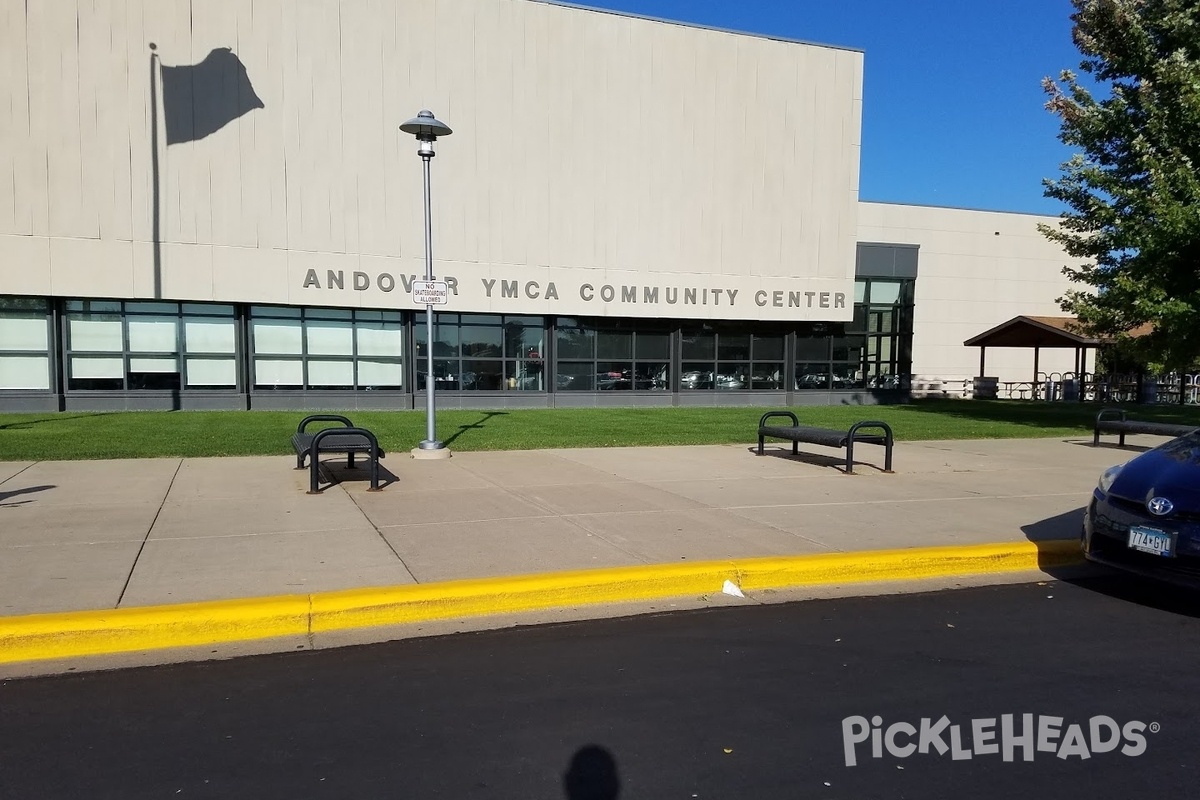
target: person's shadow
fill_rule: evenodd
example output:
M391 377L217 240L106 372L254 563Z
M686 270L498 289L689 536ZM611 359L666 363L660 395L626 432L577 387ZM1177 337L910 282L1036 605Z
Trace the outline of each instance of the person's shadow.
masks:
M572 758L569 766L563 777L563 785L567 800L616 800L620 791L620 783L615 759L607 749L597 745L588 745L579 749Z

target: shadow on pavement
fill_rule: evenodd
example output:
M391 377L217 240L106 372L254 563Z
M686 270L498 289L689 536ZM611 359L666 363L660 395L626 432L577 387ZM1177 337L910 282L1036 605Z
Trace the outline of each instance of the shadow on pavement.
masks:
M1130 457L1154 449L1153 447L1133 444L1120 445L1116 442L1108 442L1102 441L1094 446L1091 440L1077 439L1064 439L1064 443L1080 446L1084 446L1095 449L1102 449L1113 450L1122 453L1128 453Z
M836 469L839 473L846 474L845 466L846 460L844 456L840 457L802 451L798 454L791 454L790 445L782 447L772 448L768 447L764 449L763 457L773 457L791 461ZM856 474L861 466L875 472L884 473L883 467L874 463L860 461L856 459L853 463ZM757 446L753 445L747 448L749 452L757 457Z
M567 770L563 776L563 786L567 800L616 800L620 792L620 782L615 759L607 749L594 744L582 747L573 756Z
M1189 617L1200 618L1200 592L1089 562L1064 564L1061 549L1039 548L1039 568L1055 579L1114 599ZM1057 540L1071 539L1080 540L1084 510L1082 507L1021 527L1029 541L1039 546Z
M14 502L6 502L11 498L24 494L28 494L53 489L57 487L54 485L39 485L37 486L26 487L9 491L0 491L0 507L13 507L31 502L30 500L25 500Z
M370 477L369 468L365 460L356 462L355 467L351 468L347 466L343 456L338 458L320 462L319 469L322 482L321 488L322 492L332 486L348 481L355 481L368 482ZM378 467L379 488L383 489L395 483L398 479L396 475L388 470L381 462Z

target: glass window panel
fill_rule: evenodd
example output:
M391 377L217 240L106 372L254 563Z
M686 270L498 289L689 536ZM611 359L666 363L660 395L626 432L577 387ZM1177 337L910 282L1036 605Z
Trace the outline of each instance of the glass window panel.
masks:
M178 360L175 358L162 358L130 357L129 372L178 372Z
M4 316L0 315L0 350L33 351L47 352L49 348L48 326L45 316L27 317Z
M0 356L0 389L50 390L49 374L49 356Z
M558 358L594 358L594 349L595 331L586 329L574 328L559 328L557 332Z
M782 362L756 362L752 365L750 389L782 389L784 382L784 366Z
M544 391L544 372L543 361L507 361L506 366L506 372L507 376L505 388L511 390Z
M829 336L813 337L796 337L796 355L798 359L819 361L829 359Z
M892 310L882 311L876 308L872 307L869 318L870 322L870 332L883 333L889 333L894 331L895 317Z
M309 355L330 355L353 356L353 322L321 321L308 320L305 327L308 351Z
M48 300L41 298L36 298L9 296L0 296L0 317L5 311L20 312L33 312L44 316L48 311Z
M861 303L865 301L866 285L866 281L862 280L855 281L854 298L856 303Z
M627 390L632 389L632 365L628 362L599 362L596 369L595 386L596 390Z
M185 348L190 353L227 353L231 354L235 352L235 322L231 320L221 320L184 318L184 328Z
M236 362L232 359L202 359L190 358L186 360L187 374L187 384L188 388L205 387L227 387L232 388L236 386Z
M722 390L743 389L748 388L749 380L748 368L746 364L737 362L719 362L717 366L717 373L714 379L714 388Z
M125 302L125 313L131 314L177 315L179 312L179 304L175 303L153 302Z
M849 361L857 363L861 360L866 336L852 336L850 337L838 337L833 340L832 360L844 362Z
M795 389L800 390L824 390L830 388L830 368L828 363L822 362L820 363L796 363L796 370Z
M700 333L698 334L684 334L682 341L682 358L687 359L706 359L711 360L715 358L715 333Z
M893 356L893 340L889 337L883 337L879 339L879 356L881 361L888 362L892 360Z
M68 320L69 342L70 348L75 351L108 352L122 352L124 348L122 326L120 318L101 320L96 320L73 318Z
M635 365L635 389L663 391L670 389L670 377L669 364L665 362L640 362Z
M297 308L278 306L263 306L255 305L250 307L250 316L257 317L292 318L299 319L301 316L301 310Z
M457 323L451 324L435 320L434 327L435 337L433 355L437 358L459 357L460 353L459 338L459 328ZM426 325L422 322L415 326L414 331L417 347L417 353L422 358L426 357L426 344L428 340Z
M491 357L498 358L503 355L502 346L504 332L498 323L495 327L473 326L463 326L461 330L462 348L462 356L467 357Z
M504 329L504 341L505 355L509 357L526 358L542 358L544 347L543 342L544 332L539 319L531 323L522 318L505 318Z
M721 333L718 342L718 358L724 359L750 360L750 334L741 334Z
M401 325L389 322L361 322L356 325L359 356L387 356L398 357L403 355L403 329Z
M848 328L849 330L858 331L862 331L866 330L867 322L867 307L863 305L855 305L853 319Z
M308 364L308 376L309 386L315 388L351 388L354 384L354 362L349 360L340 361L309 359Z
M834 364L833 369L833 389L846 389L865 388L866 380L861 368L856 365L844 364Z
M124 358L103 358L72 356L71 361L71 377L84 379L99 378L112 378L121 379L124 375Z
M303 380L303 363L298 360L285 360L255 359L255 388L284 388L301 387Z
M523 326L527 328L532 328L540 330L544 327L544 321L542 317L534 316L504 316L504 322L506 325L511 324L515 324Z
M462 321L464 325L501 326L502 318L498 315L474 314L466 314L462 316Z
M155 352L172 353L177 352L178 346L177 337L178 319L171 317L129 317L128 322L129 348L130 352Z
M888 305L895 304L898 300L900 295L901 283L897 282L887 282L876 280L871 281L870 303L873 305Z
M574 391L579 390L592 390L594 386L595 375L593 362L568 362L559 364L556 379L556 386L558 390Z
M360 359L357 363L358 371L358 386L364 388L387 389L401 389L403 385L403 367L401 363Z
M764 359L780 360L784 358L785 343L783 335L775 336L755 336L753 342L753 356L756 361Z
M279 354L298 355L302 353L302 325L300 321L274 320L252 320L252 336L254 352L258 354Z
M439 390L447 389L458 389L460 379L458 374L459 364L458 360L435 360L433 366L434 372L435 388ZM422 360L417 373L417 386L418 390L424 390L427 383L426 361Z
M234 317L234 306L225 304L188 303L182 303L182 311L186 315L225 316Z
M96 313L112 313L119 314L121 311L121 303L116 301L84 300L72 300L67 302L66 307L68 311L74 311Z
M503 361L465 360L462 363L462 371L459 382L462 389L467 390L474 390L497 391L504 388L504 377L502 371Z
M304 316L309 319L352 320L354 311L350 309L326 308L306 308L304 311Z
M712 389L714 376L712 362L684 362L681 366L680 386L682 390L701 389Z
M638 332L635 341L635 357L639 359L668 359L670 355L670 333L660 333Z
M606 359L625 359L632 358L632 346L633 336L631 331L598 331L597 336L597 358Z

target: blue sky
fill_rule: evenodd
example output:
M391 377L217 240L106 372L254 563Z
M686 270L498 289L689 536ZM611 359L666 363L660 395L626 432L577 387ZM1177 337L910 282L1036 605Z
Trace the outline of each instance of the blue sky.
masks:
M1062 205L1043 196L1042 179L1056 177L1070 152L1057 140L1058 122L1045 108L1040 80L1068 68L1077 70L1081 57L1071 42L1070 0L701 0L575 0L576 4L729 29L856 48L865 52L864 108L860 197L869 200L1057 214Z

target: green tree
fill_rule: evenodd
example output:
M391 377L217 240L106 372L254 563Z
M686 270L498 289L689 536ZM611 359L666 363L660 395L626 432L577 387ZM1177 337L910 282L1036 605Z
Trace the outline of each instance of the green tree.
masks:
M1071 290L1059 301L1094 334L1122 339L1140 327L1151 330L1133 345L1148 360L1176 370L1195 364L1200 354L1200 147L1200 4L1195 0L1073 0L1074 43L1085 57L1079 67L1089 77L1085 80L1070 70L1043 82L1049 110L1061 119L1060 139L1077 153L1062 166L1061 178L1045 181L1045 194L1067 205L1058 225L1041 225L1042 233L1082 262L1063 271L1084 288Z

